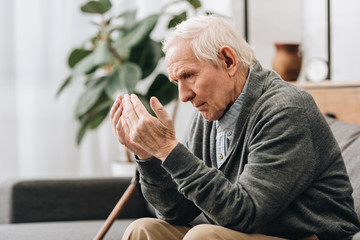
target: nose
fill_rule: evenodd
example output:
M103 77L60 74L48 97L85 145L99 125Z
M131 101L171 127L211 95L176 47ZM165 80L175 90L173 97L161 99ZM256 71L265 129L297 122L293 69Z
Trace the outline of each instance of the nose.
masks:
M178 83L178 88L180 100L183 102L185 102L190 101L193 97L194 99L195 94L190 87L186 85L187 84L180 81Z

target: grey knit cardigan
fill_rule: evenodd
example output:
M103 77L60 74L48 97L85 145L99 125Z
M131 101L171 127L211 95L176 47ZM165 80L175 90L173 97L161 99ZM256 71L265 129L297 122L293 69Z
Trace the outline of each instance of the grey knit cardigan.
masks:
M163 163L156 157L144 162L138 161L138 165L141 176L140 181L144 197L156 209L157 217L176 224L188 224L202 212L209 222L242 232L255 232L290 239L297 239L316 233L319 239L350 239L353 234L359 231L359 221L353 207L352 190L339 147L322 115L310 95L301 89L284 81L275 72L263 69L258 62L251 73L243 104L238 116L233 140L230 144L226 161L220 169L216 169L215 143L216 129L213 123L205 120L199 113L193 121L188 140L185 145L179 143Z

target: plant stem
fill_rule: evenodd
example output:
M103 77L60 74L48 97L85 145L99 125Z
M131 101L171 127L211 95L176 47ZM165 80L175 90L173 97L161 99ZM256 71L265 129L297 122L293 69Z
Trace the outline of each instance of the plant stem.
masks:
M125 61L121 58L121 57L111 45L109 41L108 47L110 51L118 62L121 64Z

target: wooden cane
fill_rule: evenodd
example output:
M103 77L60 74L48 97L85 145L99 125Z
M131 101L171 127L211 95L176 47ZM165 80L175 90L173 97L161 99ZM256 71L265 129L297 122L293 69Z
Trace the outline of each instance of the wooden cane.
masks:
M139 182L139 173L137 169L136 170L135 175L132 179L130 184L122 196L119 200L101 228L95 237L94 240L102 240L124 207L136 189Z

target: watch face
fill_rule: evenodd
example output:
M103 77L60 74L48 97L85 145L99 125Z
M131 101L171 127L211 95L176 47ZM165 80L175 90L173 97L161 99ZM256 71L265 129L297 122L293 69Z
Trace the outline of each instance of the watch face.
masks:
M306 79L312 82L320 82L326 79L328 74L328 66L326 61L322 59L314 59L310 60L306 67Z

